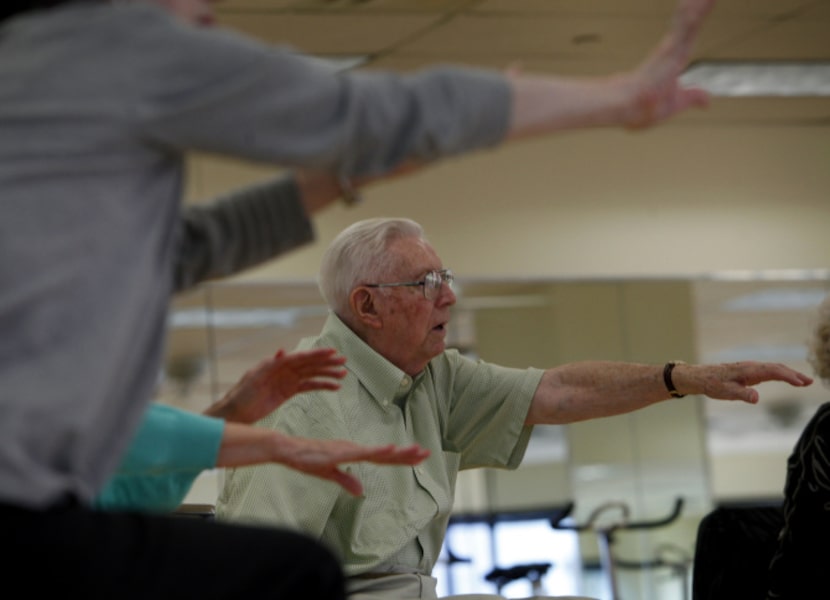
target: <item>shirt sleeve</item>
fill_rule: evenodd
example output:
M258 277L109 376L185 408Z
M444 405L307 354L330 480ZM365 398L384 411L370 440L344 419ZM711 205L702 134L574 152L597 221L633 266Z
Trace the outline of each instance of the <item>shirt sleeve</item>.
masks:
M495 145L505 137L509 123L511 93L506 78L493 71L452 66L435 67L411 74L367 70L340 72L285 47L275 47L221 28L189 28L147 12L144 17L154 22L132 28L130 56L140 56L141 77L135 77L140 104L133 110L145 140L181 150L194 149L280 164L327 168L346 176L383 174L407 159L429 160Z
M312 241L315 237L312 224L305 210L294 177L283 175L276 178L232 192L207 205L191 205L185 208L182 218L181 238L175 265L175 285L177 293L207 280L231 275L264 262Z
M111 478L94 501L94 507L100 510L114 511L119 510L147 512L171 512L180 506L189 492L195 480L202 471L197 470L160 474L131 475L118 473Z
M94 502L95 507L109 510L120 509L162 511L175 509L185 497L196 477L204 470L215 466L224 430L223 420L192 413L161 404L153 404L148 410L117 472L106 484Z
M527 447L533 427L524 424L530 405L543 373L539 368L516 369L468 359L453 350L444 353L441 359L448 362L442 367L450 369L453 374L449 380L452 391L444 396L452 400L444 407L446 423L444 433L446 449L461 453L460 469L483 467L515 468L519 466Z
M224 430L224 420L193 413L165 405L156 403L149 407L137 432L119 468L119 472L134 475L151 474L184 470L213 468L216 462Z

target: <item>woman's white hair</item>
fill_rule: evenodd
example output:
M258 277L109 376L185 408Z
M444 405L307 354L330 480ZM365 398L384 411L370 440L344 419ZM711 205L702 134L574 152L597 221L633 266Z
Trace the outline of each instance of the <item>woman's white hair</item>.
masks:
M818 308L813 334L808 346L809 351L808 356L808 360L814 371L816 376L822 380L825 385L830 385L830 296L827 296Z
M331 310L341 318L345 318L348 314L350 292L360 284L382 282L384 278L395 266L387 250L390 244L398 239L414 237L425 240L423 229L417 222L403 218L374 218L356 222L341 232L332 242L324 253L318 278L318 285L323 298Z

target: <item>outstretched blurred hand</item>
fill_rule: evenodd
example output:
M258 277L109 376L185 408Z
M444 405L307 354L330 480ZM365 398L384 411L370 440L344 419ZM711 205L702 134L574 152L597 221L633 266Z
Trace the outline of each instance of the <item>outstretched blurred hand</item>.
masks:
M325 440L293 436L263 428L243 424L227 423L217 461L217 467L232 467L266 463L278 463L310 475L336 482L353 495L361 495L363 488L357 477L341 469L341 465L357 462L369 462L386 465L416 465L429 456L430 452L418 445L404 446L387 445L377 446L365 446L346 440Z
M205 411L207 415L225 419L230 422L253 423L271 413L296 394L316 390L339 390L337 381L345 376L346 370L340 367L346 362L345 357L338 355L336 350L329 348L307 350L287 354L281 349L271 358L265 360L246 373L222 399Z
M643 61L632 70L610 76L590 77L566 77L554 75L523 74L517 65L511 65L505 71L512 88L512 112L507 138L514 139L542 135L564 130L608 126L620 126L630 129L641 129L660 123L689 108L703 107L708 104L709 96L703 89L681 86L680 77L690 60L693 45L706 17L714 6L715 0L679 0L669 30Z
M703 107L708 104L708 95L703 89L681 86L679 79L690 59L692 47L704 20L715 4L715 0L680 0L673 17L672 26L654 50L636 70L621 77L631 89L632 100L623 119L629 128L644 128L660 122L688 108Z
M361 482L354 475L338 468L342 464L358 462L368 462L386 465L416 465L429 456L430 452L418 445L401 447L392 445L376 446L363 446L347 440L325 440L286 436L282 436L278 443L280 456L278 462L307 474L336 482L353 495L359 496L364 491Z

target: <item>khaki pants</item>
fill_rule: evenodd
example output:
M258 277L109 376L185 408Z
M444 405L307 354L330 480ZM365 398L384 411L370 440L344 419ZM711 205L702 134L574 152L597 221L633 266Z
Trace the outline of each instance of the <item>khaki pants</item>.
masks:
M347 591L349 600L439 600L436 590L436 581L433 577L417 574L391 574L380 578L363 579L355 577L347 579ZM489 594L463 594L443 597L440 600L500 600L501 596ZM533 596L523 600L544 600L548 599L563 600L596 600L591 598L580 596Z

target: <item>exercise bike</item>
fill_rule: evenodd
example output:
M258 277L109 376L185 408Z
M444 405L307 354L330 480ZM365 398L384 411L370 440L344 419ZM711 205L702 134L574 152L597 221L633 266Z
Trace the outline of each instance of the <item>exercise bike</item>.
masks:
M551 526L556 529L580 532L592 531L597 535L601 567L607 578L612 600L621 600L617 581L616 572L619 561L614 558L612 548L615 533L623 530L652 529L668 525L677 519L682 512L683 498L677 498L672 511L666 516L655 520L639 521L630 521L630 508L626 503L618 501L607 502L594 509L585 522L578 524L567 524L562 522L572 512L573 504L557 518L551 520ZM600 517L611 511L617 511L616 518L609 519Z

